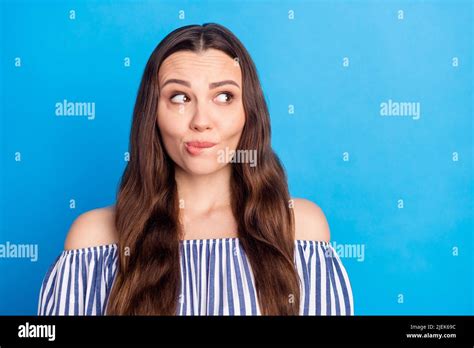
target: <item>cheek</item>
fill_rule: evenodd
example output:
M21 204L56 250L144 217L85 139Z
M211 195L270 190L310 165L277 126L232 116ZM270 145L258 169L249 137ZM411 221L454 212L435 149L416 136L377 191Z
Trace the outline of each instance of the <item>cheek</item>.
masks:
M163 133L168 134L174 135L178 135L186 128L185 119L182 117L183 115L179 113L177 108L173 109L169 107L167 103L161 100L159 101L158 107L158 111L157 120L158 126Z
M160 131L160 133L167 151L170 154L178 151L177 147L179 147L182 136L186 130L186 126L183 122L179 122L180 118L164 106L160 105L158 109L157 123Z
M229 141L230 141L236 145L240 138L243 128L245 124L245 115L243 110L238 110L235 114L228 118L223 121L221 125L221 129L224 137Z

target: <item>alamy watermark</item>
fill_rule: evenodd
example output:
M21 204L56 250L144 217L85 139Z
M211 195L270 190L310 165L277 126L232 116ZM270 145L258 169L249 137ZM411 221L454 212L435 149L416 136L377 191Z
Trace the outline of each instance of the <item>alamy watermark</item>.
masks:
M329 248L326 250L327 256L332 256L332 250L334 250L340 258L355 258L359 262L363 262L365 259L365 244L339 244L334 241L329 242L333 249Z
M412 117L413 120L418 120L421 116L421 102L402 102L392 101L390 98L388 101L380 103L380 116L401 117Z
M8 240L5 244L0 244L0 258L29 258L31 262L36 262L38 259L38 244L20 244L10 243Z
M61 102L57 102L55 105L55 116L86 116L90 120L95 120L95 102L71 102L65 99Z
M256 167L257 163L257 150L243 150L245 149L232 150L227 147L224 149L218 150L218 163L249 163L251 167Z
M18 338L46 338L50 341L55 341L56 333L54 324L31 324L27 321L24 325L19 325L18 330Z

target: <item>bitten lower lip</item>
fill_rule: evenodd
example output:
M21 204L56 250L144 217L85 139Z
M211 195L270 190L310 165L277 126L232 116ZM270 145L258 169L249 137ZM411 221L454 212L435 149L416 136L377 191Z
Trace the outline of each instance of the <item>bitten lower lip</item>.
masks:
M186 149L189 153L193 155L197 155L201 153L203 151L210 148L214 147L217 143L207 142L202 142L193 141L189 142L186 142L185 145Z

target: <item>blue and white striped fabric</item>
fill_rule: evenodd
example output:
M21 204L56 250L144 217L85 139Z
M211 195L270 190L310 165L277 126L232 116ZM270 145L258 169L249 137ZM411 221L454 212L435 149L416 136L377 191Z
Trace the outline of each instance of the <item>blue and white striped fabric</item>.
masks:
M244 251L237 238L221 238L217 239L185 240L180 242L181 288L177 315L261 315L256 295L252 270ZM118 244L111 244L99 246L63 251L52 264L44 278L40 291L38 310L38 315L105 315L108 297L116 274L118 259ZM329 242L322 241L296 240L295 256L294 260L301 280L300 315L354 315L352 290L348 275L339 257Z

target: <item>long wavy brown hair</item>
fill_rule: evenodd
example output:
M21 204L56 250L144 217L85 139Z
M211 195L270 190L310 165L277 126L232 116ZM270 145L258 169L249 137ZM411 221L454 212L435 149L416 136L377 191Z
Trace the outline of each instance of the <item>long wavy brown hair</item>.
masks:
M231 163L231 199L232 211L237 223L239 242L247 256L253 271L259 304L262 315L298 315L300 302L300 281L294 263L295 236L293 211L291 207L286 174L277 156L271 148L269 114L254 63L244 46L229 29L214 23L207 23L203 25L188 25L172 31L157 46L147 62L139 88L134 109L129 145L130 157L119 186L116 203L115 225L119 235L119 261L117 273L107 306L107 315L176 315L180 286L179 244L183 233L179 218L179 202L174 172L174 163L164 149L157 122L159 92L158 73L162 62L169 56L178 51L190 51L198 53L211 48L222 51L237 62L241 69L243 85L243 104L246 119L237 150L257 150L258 166L241 163Z

